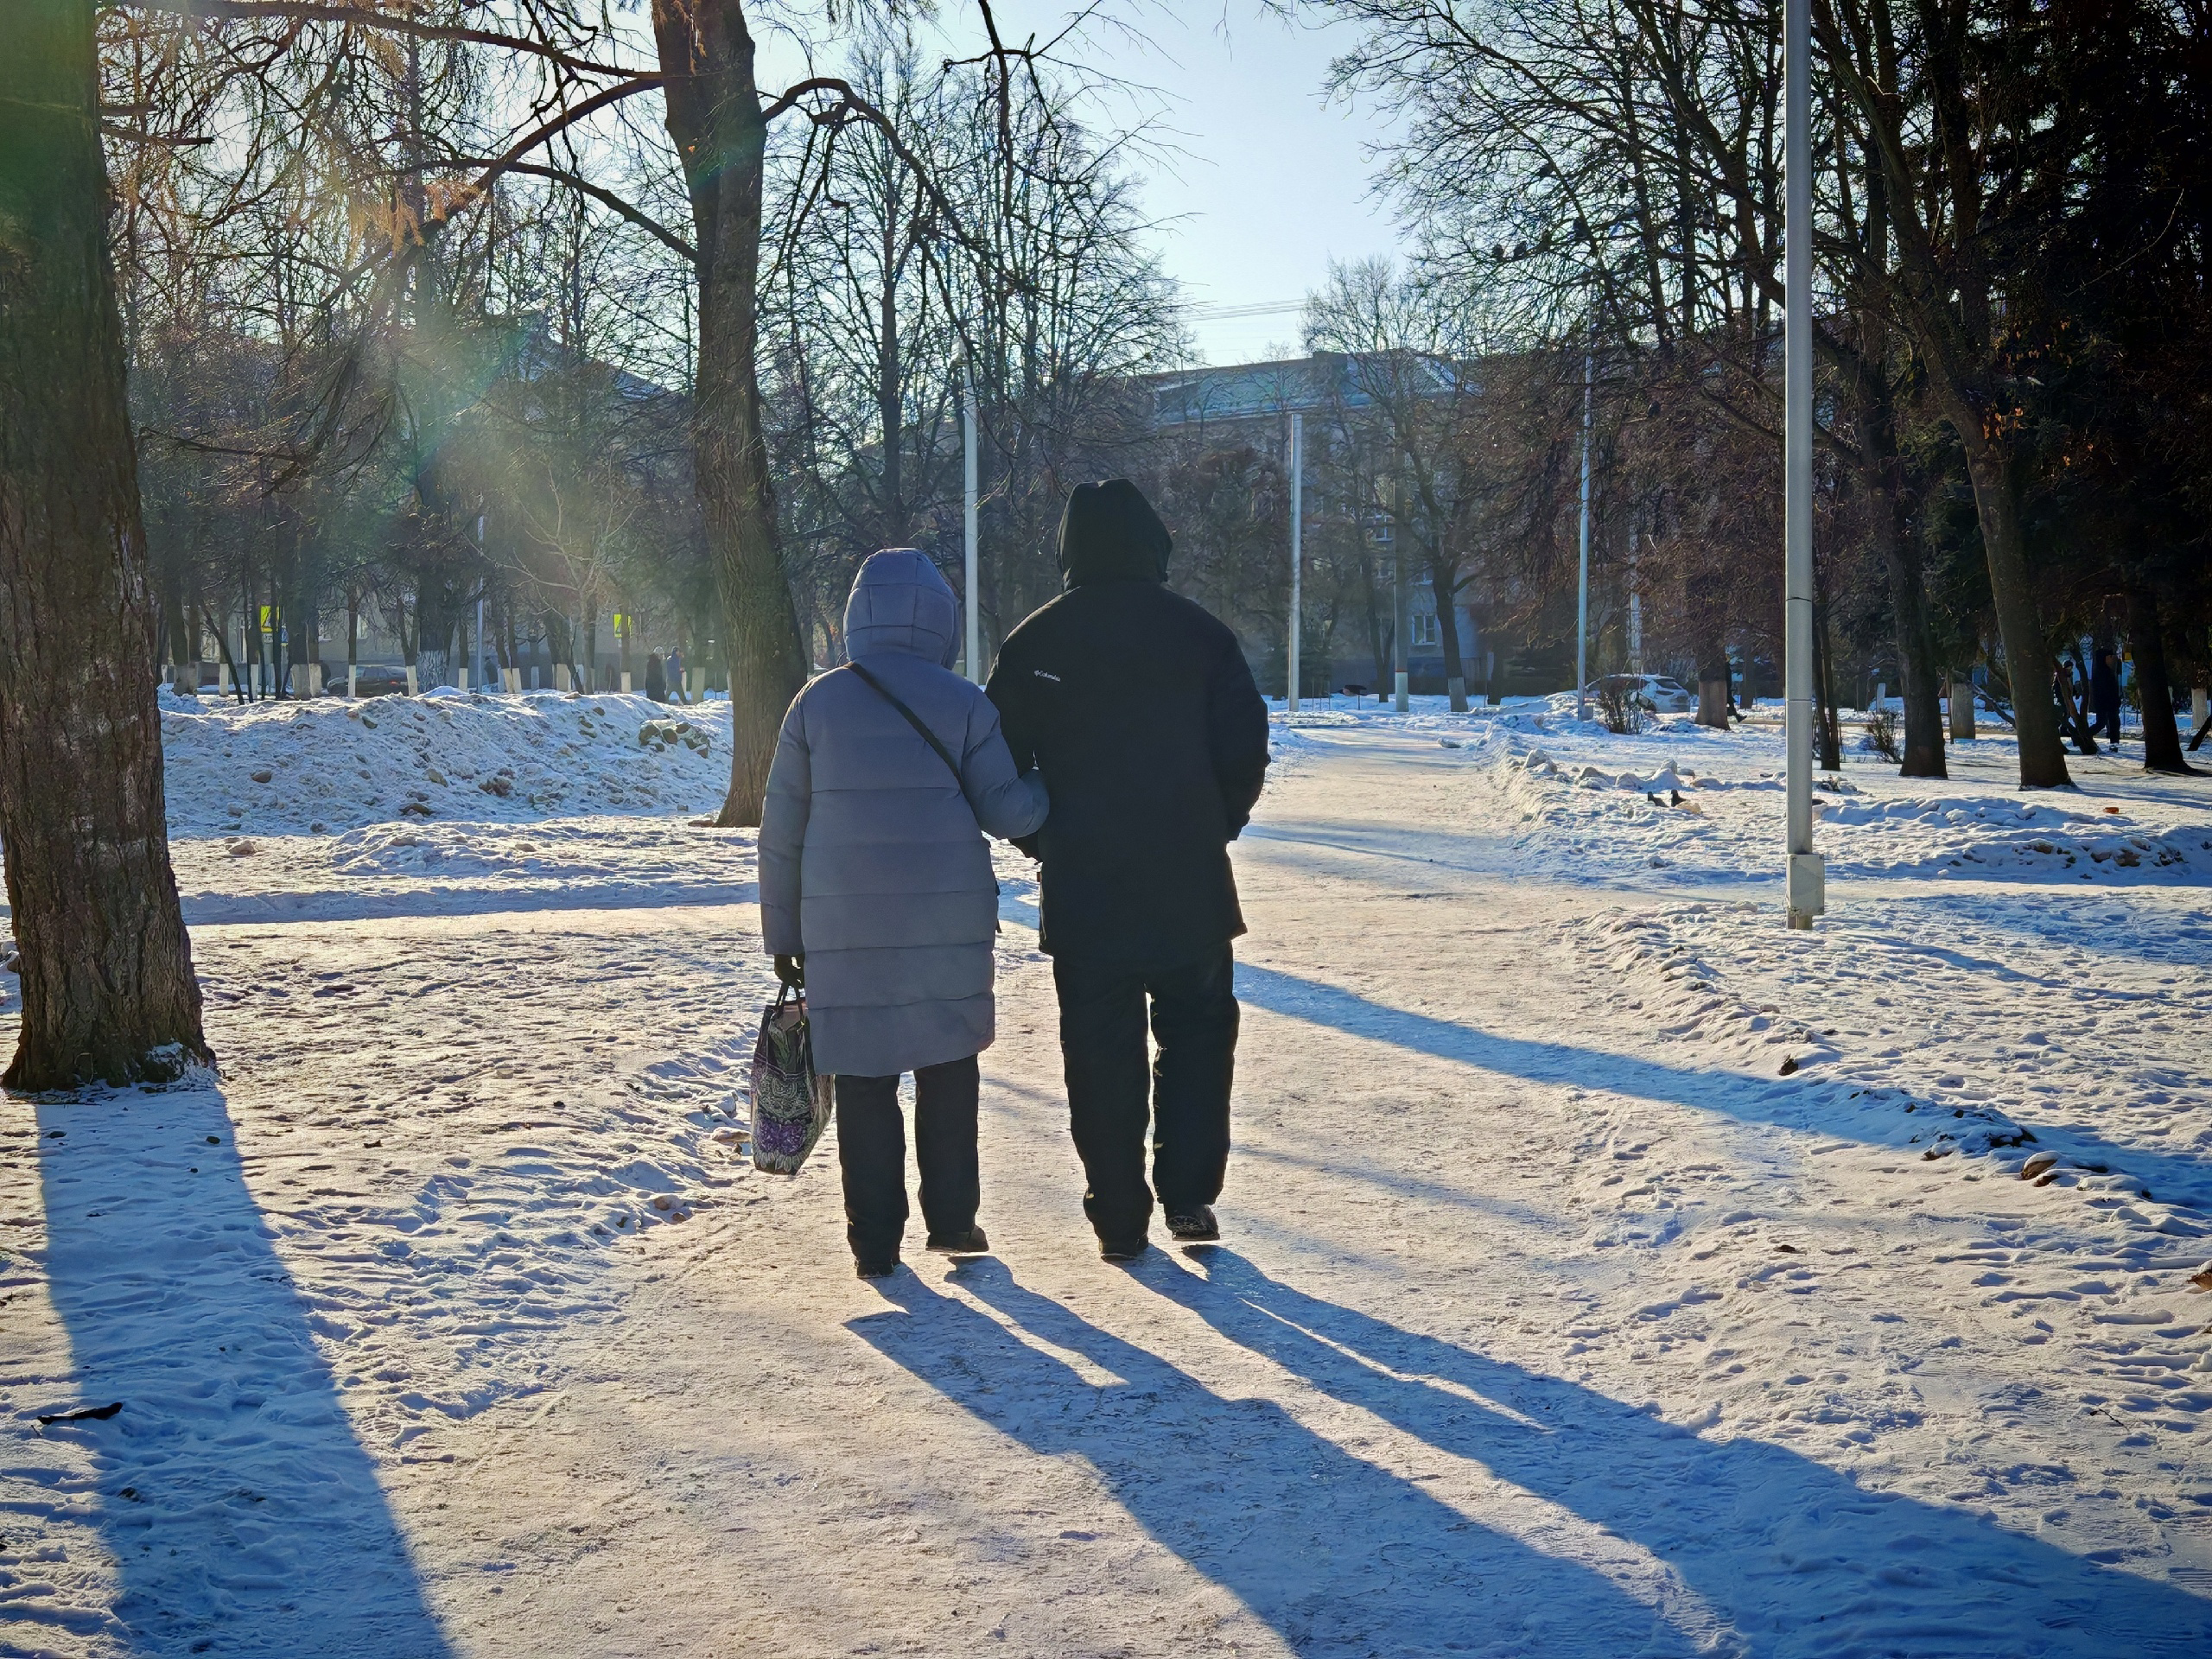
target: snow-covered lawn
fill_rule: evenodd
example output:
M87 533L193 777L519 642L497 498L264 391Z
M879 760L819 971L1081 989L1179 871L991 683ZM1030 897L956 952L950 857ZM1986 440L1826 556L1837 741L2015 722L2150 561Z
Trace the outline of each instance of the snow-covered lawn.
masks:
M1246 904L1237 1135L1221 1247L1103 1265L1083 1224L1027 862L1003 856L1001 1042L985 1056L985 1211L995 1257L957 1269L919 1252L881 1289L850 1276L830 1145L795 1181L758 1176L742 1156L741 1068L770 978L759 952L750 834L700 827L725 776L727 708L700 711L709 751L639 743L642 698L530 696L168 712L172 824L220 1084L0 1109L0 1654L626 1655L2192 1654L2212 1651L2212 1301L2190 1282L2212 1256L2212 1067L2206 1059L2212 779L2150 782L2127 762L2075 762L2076 794L2020 797L2005 740L1986 738L1934 785L1853 755L1822 823L1831 913L1809 936L1779 925L1779 732L1603 734L1535 703L1465 715L1316 707L1277 725L1278 771L1238 858Z

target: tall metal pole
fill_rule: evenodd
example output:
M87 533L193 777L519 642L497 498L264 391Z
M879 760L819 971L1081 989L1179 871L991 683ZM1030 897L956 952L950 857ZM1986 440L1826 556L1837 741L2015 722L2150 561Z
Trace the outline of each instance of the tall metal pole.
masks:
M486 690L483 670L485 600L480 586L476 602L472 667L473 689L479 692ZM476 540L480 560L484 555L486 518L480 514L475 524ZM466 683L463 689L472 688Z
M1300 640L1302 616L1302 413L1294 412L1291 416L1289 447L1290 493L1290 557L1291 569L1287 656L1287 710L1294 714L1300 709Z
M1643 672L1638 544L1640 525L1637 514L1631 514L1629 532L1628 557L1629 599L1628 624L1629 670L1631 673L1640 675Z
M1409 712L1409 682L1407 641L1409 623L1404 551L1408 521L1404 477L1401 474L1393 480L1395 514L1392 538L1392 574L1394 708L1399 713Z
M1576 711L1578 720L1586 719L1588 587L1591 524L1591 452L1594 381L1594 345L1586 352L1586 380L1582 425L1576 671ZM1594 336L1595 320L1591 323Z
M1813 849L1812 792L1814 594L1812 529L1813 441L1813 367L1811 332L1812 166L1809 130L1810 0L1785 0L1785 625L1786 901L1788 926L1808 930L1825 907L1823 861Z
M979 685L985 682L981 648L978 583L978 469L976 396L971 377L964 383L963 406L964 454L964 590L966 670L969 679Z

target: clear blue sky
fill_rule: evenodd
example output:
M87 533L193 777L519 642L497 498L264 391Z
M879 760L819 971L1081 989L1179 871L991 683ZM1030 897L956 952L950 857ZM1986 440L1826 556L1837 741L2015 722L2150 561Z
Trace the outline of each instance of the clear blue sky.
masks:
M1179 154L1147 171L1143 189L1148 211L1165 222L1156 234L1166 270L1184 284L1194 310L1192 326L1203 356L1217 363L1259 357L1272 344L1297 347L1300 319L1294 310L1248 318L1208 318L1205 309L1300 301L1324 280L1330 261L1395 252L1399 239L1388 207L1368 196L1373 166L1365 147L1389 133L1391 125L1369 108L1324 101L1322 88L1331 60L1350 43L1346 29L1287 24L1250 0L1204 1L1138 17L1151 48L1099 35L1100 60L1120 76L1158 88Z
M1299 349L1298 302L1325 279L1330 261L1395 252L1399 242L1389 211L1367 195L1372 165L1363 148L1391 130L1372 110L1324 101L1321 90L1332 58L1350 43L1346 29L1287 23L1249 0L1106 0L1103 15L1054 55L1125 84L1090 114L1094 125L1122 129L1139 124L1155 149L1137 168L1162 268L1185 287L1198 349L1211 363L1254 359L1275 345ZM1014 44L1033 32L1042 40L1059 34L1071 10L1069 0L993 0L1002 37ZM973 0L940 0L937 23L949 49L963 55L979 49L984 36ZM788 42L764 41L763 80L787 67ZM1267 305L1283 307L1269 315L1236 318L1206 316L1207 310Z

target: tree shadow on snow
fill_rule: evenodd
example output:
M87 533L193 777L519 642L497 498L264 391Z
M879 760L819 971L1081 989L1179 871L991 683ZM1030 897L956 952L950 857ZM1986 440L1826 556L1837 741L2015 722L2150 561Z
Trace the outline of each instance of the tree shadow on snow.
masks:
M1388 866L1404 866L1506 878L1526 873L1528 855L1521 846L1527 834L1443 830L1431 826L1311 818L1255 822L1239 839L1265 851L1245 855L1265 857L1287 872L1305 868L1340 880L1364 880L1371 886L1396 887L1409 873ZM1592 890L1624 891L1679 900L1684 889L1716 892L1771 885L1771 873L1747 868L1637 865L1583 868L1578 881ZM1382 862L1377 868L1316 858L1302 849Z
M1848 1122L1818 1114L1825 1088L1818 1075L1803 1075L1787 1082L1719 1068L1692 1069L1579 1046L1500 1035L1463 1024L1378 1003L1349 990L1242 962L1235 969L1238 1000L1267 1011L1493 1072L1676 1104L1749 1122L1771 1123L1842 1139L1853 1138ZM2133 1174L2166 1200L2199 1204L2212 1177L2212 1159L2110 1143L2071 1125L2052 1128L2053 1141L2080 1159Z
M758 900L755 881L675 880L581 880L531 887L473 887L461 881L442 887L382 892L372 887L243 894L198 892L181 895L184 918L191 927L302 922L327 923L751 905Z
M1511 837L1497 834L1368 821L1305 818L1255 823L1243 830L1242 838L1273 848L1308 848L1362 858L1472 874L1503 874L1511 872L1516 856ZM1287 851L1274 855L1278 861L1291 866L1304 861L1299 854ZM1330 874L1341 875L1344 873L1332 863Z
M958 1282L1030 1336L1078 1357L1116 1379L1101 1386L971 1306L903 1273L880 1287L899 1311L856 1319L849 1327L896 1363L1042 1458L1078 1457L1093 1468L1114 1498L1157 1541L1229 1592L1299 1652L1427 1656L1450 1653L1689 1655L1699 1649L1674 1628L1672 1584L1645 1583L1636 1596L1603 1574L1471 1522L1423 1490L1308 1430L1271 1400L1224 1398L1169 1363L1017 1284L1001 1264L986 1259L963 1268Z
M1921 929L1954 938L2003 930L2042 949L2056 943L2097 957L2117 957L2198 969L2212 957L2212 925L2206 921L2202 894L2205 880L2191 882L2156 882L2067 889L2067 904L2055 923L2051 891L1997 892L1939 887L1909 895L1886 893L1880 901L1885 910L1906 913ZM2101 986L2096 969L2074 967L2066 976L2047 976L2035 982L2045 986L2133 1001L2142 995ZM2154 899L2171 896L2172 903L2154 910L2137 903L2147 890ZM1918 948L1892 933L1885 940L1898 949Z
M119 1580L112 1611L138 1654L348 1655L367 1659L445 1659L452 1652L428 1604L406 1541L309 1332L310 1313L280 1262L240 1170L225 1098L213 1088L181 1087L170 1092L113 1094L38 1104L50 1295L68 1334L78 1395L86 1404L123 1403L117 1416L47 1428L86 1444L98 1470L98 1519Z
M1281 1284L1230 1250L1194 1250L1200 1273L1163 1256L1146 1262L1136 1277L1205 1319L1216 1332L1336 1398L1371 1413L1441 1452L1479 1464L1503 1480L1565 1508L1662 1560L1719 1624L1719 1645L1755 1655L1837 1651L1936 1659L1937 1656L2069 1655L2093 1659L2212 1653L2212 1601L2070 1554L1961 1510L1864 1489L1847 1475L1761 1440L1709 1441L1600 1393L1399 1328ZM1578 1640L1572 1652L1616 1651Z

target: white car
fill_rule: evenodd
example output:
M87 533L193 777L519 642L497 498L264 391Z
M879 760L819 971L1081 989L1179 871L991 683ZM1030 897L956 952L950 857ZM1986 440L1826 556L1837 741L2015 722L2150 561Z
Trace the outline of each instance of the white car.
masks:
M1590 683L1585 689L1585 697L1593 704L1603 689L1627 690L1658 714L1689 713L1696 707L1694 694L1669 677L1645 675L1621 674L1605 677Z

